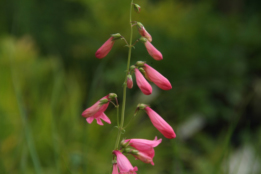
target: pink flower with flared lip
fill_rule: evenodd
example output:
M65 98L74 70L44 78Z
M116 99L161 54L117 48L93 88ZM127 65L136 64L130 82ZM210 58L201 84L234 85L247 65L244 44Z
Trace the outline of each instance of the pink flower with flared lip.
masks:
M107 95L96 102L95 104L83 111L82 116L86 118L86 120L88 123L92 123L93 120L96 119L98 124L100 125L104 125L103 124L100 119L102 119L106 122L110 124L111 122L110 120L104 113L107 108L109 104L110 99L108 97L108 95ZM108 102L103 104L102 103L103 100L108 100Z
M138 150L139 152L135 157L141 160L146 163L152 163L150 164L154 165L153 160L153 158L155 155L154 147L158 146L161 143L162 139L157 140L157 138L156 136L154 140L138 139L128 139L124 140L124 143L128 143L129 145L130 146Z
M159 130L165 137L171 139L176 137L176 135L172 127L159 115L153 110L149 107L147 107L149 106L145 107L145 110L151 121L155 128Z
M113 36L109 38L100 48L96 51L95 56L100 59L103 58L109 53L113 46L115 41L113 40L114 38Z
M102 123L101 119L109 124L111 124L111 121L110 120L104 112L100 114L99 112L90 117L86 118L86 120L90 125L95 118L97 122L97 124L102 125L104 124Z
M158 60L158 61L163 59L163 57L160 51L158 51L148 40L144 43L147 50L151 57L152 57L156 60Z
M146 31L145 27L144 26L140 28L138 28L138 30L141 36L145 37L149 42L152 42L152 38L150 34Z
M118 174L118 170L117 163L114 163L113 165L113 169L112 174Z
M120 171L120 174L136 174L136 171L138 171L138 168L135 166L134 168L132 165L129 160L128 160L126 156L123 155L120 151L116 150L113 151L113 152L117 157L117 165Z
M156 85L160 88L164 90L168 90L172 89L171 82L170 84L169 80L162 75L157 71L150 66L146 64L145 63L143 68L146 73L146 74L148 78L148 80L152 81Z
M150 95L152 92L152 88L151 86L143 76L140 71L136 68L135 69L136 82L141 91L146 95Z

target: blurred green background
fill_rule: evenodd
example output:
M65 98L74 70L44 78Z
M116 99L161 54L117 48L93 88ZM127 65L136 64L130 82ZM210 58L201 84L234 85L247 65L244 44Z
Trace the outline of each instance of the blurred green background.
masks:
M113 124L100 126L95 123L89 124L81 116L82 111L110 92L118 93L120 105L122 101L122 85L125 73L128 50L123 41L117 41L108 56L101 60L95 58L95 52L112 34L119 32L129 40L129 0L44 0L0 0L0 7L0 165L0 173L35 174L102 174L111 172L111 154L116 138L116 111L111 104L106 112ZM261 174L261 168L261 117L261 14L260 10L261 0L212 0L146 0L134 1L142 7L140 14L133 13L133 20L142 22L153 38L152 44L163 54L164 60L156 61L150 57L142 43L137 43L132 55L132 64L139 60L145 61L169 79L173 87L171 91L164 91L154 86L152 96L144 96L134 82L134 89L127 91L126 123L130 120L138 103L143 102L148 104L174 128L178 138L170 140L163 137L153 126L145 113L141 111L127 127L123 138L139 138L152 139L156 136L163 139L162 143L155 148L156 154L154 159L155 167L128 156L133 165L139 168L138 174ZM134 40L140 36L134 27Z

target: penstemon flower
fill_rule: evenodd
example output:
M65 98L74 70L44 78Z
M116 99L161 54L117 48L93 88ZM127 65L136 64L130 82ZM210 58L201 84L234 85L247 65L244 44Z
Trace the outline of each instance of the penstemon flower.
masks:
M113 165L113 169L112 174L118 174L118 170L117 163L114 163Z

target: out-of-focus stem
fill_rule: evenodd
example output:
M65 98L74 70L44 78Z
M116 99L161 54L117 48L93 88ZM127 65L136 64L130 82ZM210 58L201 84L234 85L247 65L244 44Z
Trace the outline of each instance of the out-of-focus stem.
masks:
M128 56L127 67L125 79L123 87L123 100L121 114L121 120L120 127L117 128L119 129L118 132L117 138L116 140L115 149L117 149L119 145L120 138L124 123L125 109L126 101L126 97L127 81L127 76L129 71L131 55L132 47L132 37L133 33L132 22L131 24L132 20L132 10L133 0L131 0L130 9L130 18L129 22L130 26L130 34L129 49Z

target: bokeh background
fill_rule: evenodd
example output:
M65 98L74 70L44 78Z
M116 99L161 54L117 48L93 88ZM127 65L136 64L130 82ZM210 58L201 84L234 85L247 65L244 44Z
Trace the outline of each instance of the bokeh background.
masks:
M128 50L123 41L117 41L108 56L101 60L95 58L95 51L114 33L118 32L129 39L129 0L20 0L0 0L0 167L0 173L25 174L102 174L111 172L111 154L116 138L116 110L111 104L106 112L113 124L97 125L95 121L89 125L81 115L82 111L110 92L118 93L120 104L122 100L122 85L125 73ZM163 137L153 126L145 113L141 112L133 119L122 138L139 138L152 139L156 136L163 139L162 143L156 148L155 165L145 164L128 156L133 165L138 166L140 174L261 174L261 168L261 106L261 1L257 0L182 0L144 0L136 2L142 7L140 14L133 13L133 20L142 22L153 38L152 44L163 53L164 60L156 61L150 57L142 43L137 43L132 55L132 64L139 60L145 61L169 79L173 87L171 91L164 91L154 86L152 96L144 96L136 86L127 92L126 124L132 118L136 105L141 102L147 103L171 125L177 134L177 138L170 140ZM134 27L134 40L140 36Z

